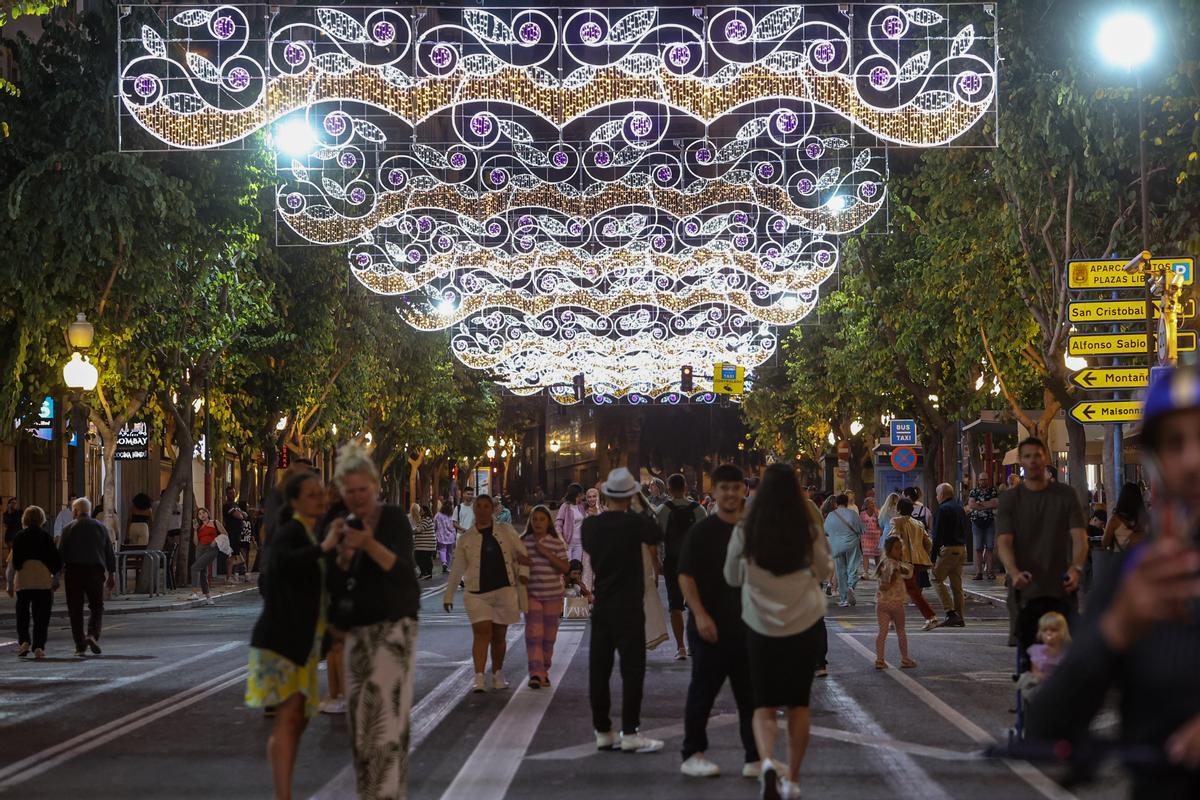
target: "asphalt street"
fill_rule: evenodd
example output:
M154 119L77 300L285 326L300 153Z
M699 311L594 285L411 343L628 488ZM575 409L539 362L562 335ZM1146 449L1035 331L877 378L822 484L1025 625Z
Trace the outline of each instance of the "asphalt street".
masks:
M34 798L264 798L272 796L264 749L271 722L242 704L248 636L258 612L258 595L247 593L198 609L109 617L102 656L74 659L65 620L53 620L47 660L16 659L10 619L0 637L0 795ZM710 722L711 755L725 775L707 780L684 778L678 771L683 709L690 665L672 660L673 649L666 644L649 654L642 728L668 742L664 751L650 756L595 752L587 700L587 623L569 621L560 629L552 690L533 691L524 686L525 659L520 625L510 629L509 691L470 694L469 629L459 601L455 613L444 614L436 584L427 584L420 630L409 797L425 800L612 797L676 798L752 798L757 784L740 777L741 758L733 699L723 691ZM919 798L933 800L984 797L1106 800L1124 795L1121 777L1107 773L1094 785L1065 791L1028 764L982 760L975 754L1012 724L1013 685L1004 609L971 604L966 629L915 632L916 613L910 610L910 647L919 669L875 671L873 664L874 610L869 602L849 609L830 608L830 677L816 681L813 699L814 735L801 779L806 798ZM353 798L344 720L320 715L304 736L296 777L296 798ZM898 662L894 640L889 642L888 660ZM614 713L619 702L619 681L614 674Z

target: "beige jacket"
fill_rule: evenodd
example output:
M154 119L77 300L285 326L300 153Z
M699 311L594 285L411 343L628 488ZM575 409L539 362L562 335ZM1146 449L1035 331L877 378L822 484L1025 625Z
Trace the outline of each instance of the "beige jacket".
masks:
M892 534L900 538L902 543L903 561L912 565L930 567L933 563L930 555L932 548L932 539L921 523L909 517L898 516L892 519Z
M444 603L451 604L460 580L464 581L466 592L477 592L479 587L482 536L474 525L459 537L452 562L444 596ZM528 580L530 567L518 563L518 556L527 556L527 550L520 536L510 524L496 521L493 525L493 533L500 544L510 584L517 589L520 610L524 612L528 608L526 583L522 579Z

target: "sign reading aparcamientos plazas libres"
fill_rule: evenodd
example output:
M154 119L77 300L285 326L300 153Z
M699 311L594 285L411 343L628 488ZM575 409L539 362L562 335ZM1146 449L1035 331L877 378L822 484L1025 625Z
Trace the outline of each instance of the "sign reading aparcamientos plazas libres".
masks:
M1103 260L1072 260L1067 263L1068 288L1080 290L1092 289L1097 290L1126 289L1145 288L1147 276L1144 272L1129 273L1125 271L1128 259L1105 259ZM1192 285L1194 278L1194 259L1190 257L1172 257L1168 258L1152 258L1150 262L1150 274L1158 275L1164 266L1173 271L1183 275L1183 285Z

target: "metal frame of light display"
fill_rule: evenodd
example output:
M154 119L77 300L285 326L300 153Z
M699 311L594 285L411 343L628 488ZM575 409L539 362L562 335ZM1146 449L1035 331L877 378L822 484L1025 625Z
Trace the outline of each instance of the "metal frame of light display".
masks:
M939 146L957 139L995 110L995 25L993 4L829 5L689 8L531 9L214 6L123 6L120 44L122 145L135 125L171 148L194 149L239 146L255 132L267 130L277 153L279 220L307 242L348 247L351 271L366 288L395 298L402 318L421 330L451 329L452 350L466 365L490 371L516 392L558 386L582 370L597 399L678 397L679 365L731 361L753 369L775 353L774 326L795 324L814 308L821 283L836 270L838 237L864 227L885 203L888 145ZM696 395L703 400L712 388L698 381Z

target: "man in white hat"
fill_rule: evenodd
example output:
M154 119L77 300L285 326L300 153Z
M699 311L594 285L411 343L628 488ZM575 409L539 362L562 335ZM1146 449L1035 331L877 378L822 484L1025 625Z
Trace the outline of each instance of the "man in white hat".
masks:
M662 750L663 741L644 737L638 733L645 669L642 545L657 545L663 538L662 531L652 518L631 511L631 498L640 491L640 485L627 468L621 467L610 472L601 490L607 498L607 510L583 521L581 537L584 550L589 555L594 573L594 605L590 620L591 635L589 654L589 695L598 749L645 753ZM614 664L614 653L619 653L622 684L622 726L619 738L612 729L609 681Z

